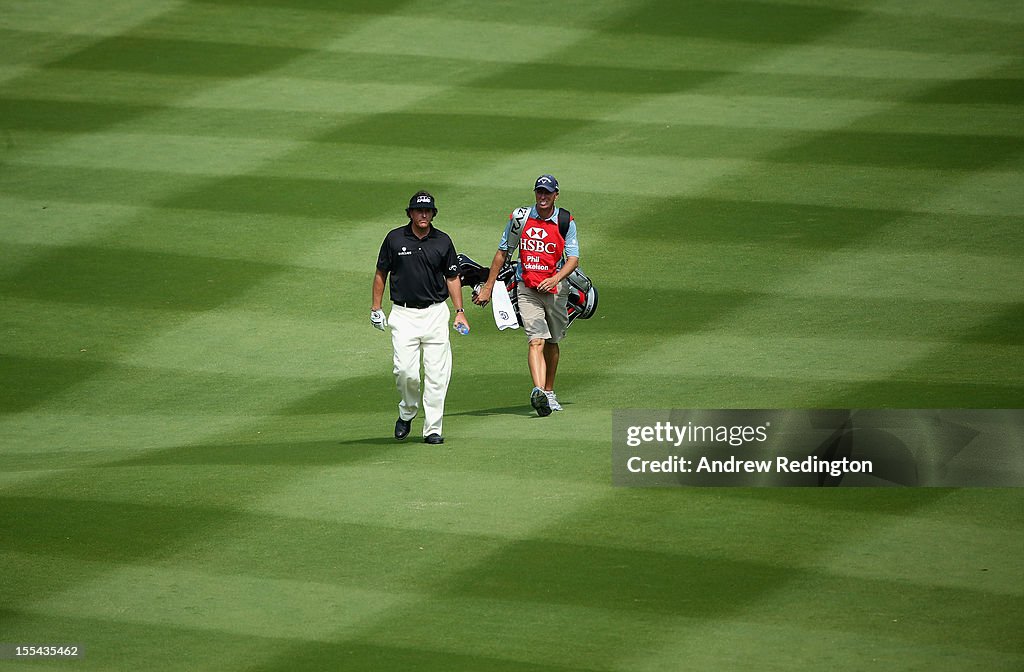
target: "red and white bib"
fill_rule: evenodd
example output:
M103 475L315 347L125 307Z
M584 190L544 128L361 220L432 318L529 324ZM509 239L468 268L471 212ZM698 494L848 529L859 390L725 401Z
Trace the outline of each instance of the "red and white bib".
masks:
M564 253L565 241L556 222L530 217L522 228L519 244L519 255L523 281L527 287L534 288L543 280L555 275L558 265ZM550 289L551 293L557 293L557 286Z

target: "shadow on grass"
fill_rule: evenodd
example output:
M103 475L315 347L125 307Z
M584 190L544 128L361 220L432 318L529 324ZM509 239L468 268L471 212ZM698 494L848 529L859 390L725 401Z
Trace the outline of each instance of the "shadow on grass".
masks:
M147 466L164 465L231 465L248 466L265 465L298 466L350 464L370 459L377 459L388 452L401 448L404 442L399 442L386 433L379 436L311 441L282 441L178 446L145 454L138 457L104 464L103 467Z
M473 417L486 417L498 415L529 416L534 414L534 412L527 402L520 405L469 410L455 413L446 413L446 417L472 416Z

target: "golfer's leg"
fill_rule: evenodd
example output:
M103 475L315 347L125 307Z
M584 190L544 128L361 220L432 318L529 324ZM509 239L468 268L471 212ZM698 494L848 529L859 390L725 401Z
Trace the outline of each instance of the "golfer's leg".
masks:
M440 304L429 309L429 325L426 330L423 340L424 386L423 393L424 424L423 433L424 437L434 434L442 435L445 400L452 369L452 356L448 324L450 313L446 304Z
M394 306L390 319L393 348L393 370L400 399L398 406L399 417L404 420L411 420L417 415L420 397L420 338L413 309Z

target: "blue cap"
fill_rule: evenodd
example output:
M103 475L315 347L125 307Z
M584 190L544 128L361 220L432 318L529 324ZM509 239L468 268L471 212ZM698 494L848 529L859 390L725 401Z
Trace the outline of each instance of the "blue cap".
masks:
M549 192L558 192L559 189L557 179L552 175L546 174L537 178L534 189L543 189Z

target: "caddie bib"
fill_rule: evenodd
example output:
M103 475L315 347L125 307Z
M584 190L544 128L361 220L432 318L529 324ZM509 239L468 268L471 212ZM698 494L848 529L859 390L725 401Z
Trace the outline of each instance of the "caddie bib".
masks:
M535 289L540 282L556 274L558 263L564 254L565 242L558 223L530 217L522 228L519 244L519 255L522 271L522 278L527 287ZM556 285L548 291L556 294L558 289Z

